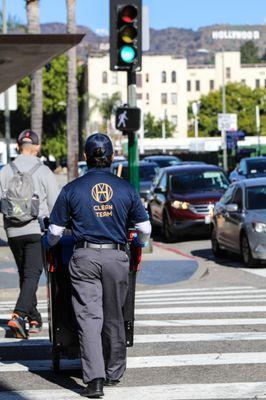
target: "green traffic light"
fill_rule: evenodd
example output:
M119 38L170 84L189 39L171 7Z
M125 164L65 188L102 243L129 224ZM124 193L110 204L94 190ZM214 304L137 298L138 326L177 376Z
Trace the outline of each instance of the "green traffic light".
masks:
M120 50L120 54L121 60L125 63L129 64L133 62L136 56L136 52L134 48L130 46L123 46Z

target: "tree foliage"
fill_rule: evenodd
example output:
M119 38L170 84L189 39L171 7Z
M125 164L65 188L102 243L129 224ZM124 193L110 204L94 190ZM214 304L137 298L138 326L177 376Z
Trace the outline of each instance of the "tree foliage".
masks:
M231 83L226 86L226 105L227 113L236 113L238 116L238 129L243 131L248 135L256 135L256 124L255 111L256 105L259 105L261 118L261 133L266 135L266 89L257 89L253 90L247 86L237 83ZM202 96L200 100L201 102L199 117L199 132L200 136L220 136L217 125L218 113L222 113L222 92L220 90L212 92L205 96ZM193 121L193 116L190 104L189 109L189 118L192 123ZM192 125L188 135L194 136Z
M147 113L144 118L144 136L148 138L155 138L162 137L162 127L163 121L160 119L156 119L151 113ZM165 123L166 137L172 137L175 129L175 126L167 119L165 119L164 122Z
M240 47L241 57L241 63L244 64L251 64L258 63L260 62L259 55L258 56L259 49L254 43L254 41L250 40L248 41L247 41Z
M119 92L115 92L109 97L99 102L98 107L99 105L99 110L104 120L105 121L109 121L114 110L118 105L120 102L121 104L121 93Z

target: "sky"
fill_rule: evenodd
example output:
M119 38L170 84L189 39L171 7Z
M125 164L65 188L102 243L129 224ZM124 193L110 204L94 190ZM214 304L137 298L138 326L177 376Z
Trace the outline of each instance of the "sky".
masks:
M266 24L266 4L265 0L196 0L143 0L143 4L149 6L150 22L150 26L156 29L160 29L168 27L190 28L196 30L200 27L219 23L242 24ZM77 24L87 26L99 33L107 33L109 22L109 0L76 0L76 16ZM65 0L40 0L40 13L41 23L54 22L66 22ZM6 0L7 8L7 13L18 17L22 22L26 22L25 0ZM2 0L0 0L0 5L2 10Z

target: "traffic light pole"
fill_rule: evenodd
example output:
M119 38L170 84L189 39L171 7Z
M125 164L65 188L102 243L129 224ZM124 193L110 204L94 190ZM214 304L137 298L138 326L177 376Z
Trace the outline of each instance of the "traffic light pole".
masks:
M129 172L129 176L130 182L136 189L139 193L139 165L138 142L138 135L134 132L128 132L128 152ZM136 83L136 72L130 69L127 73L128 98L128 103L129 107L136 107L137 102Z

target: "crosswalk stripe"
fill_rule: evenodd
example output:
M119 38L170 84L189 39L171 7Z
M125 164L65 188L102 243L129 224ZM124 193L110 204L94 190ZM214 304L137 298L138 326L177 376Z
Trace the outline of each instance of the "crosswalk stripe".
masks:
M262 303L266 302L266 298L262 299L233 299L227 300L229 299L223 300L216 300L218 299L210 300L205 300L197 299L199 300L194 300L166 301L152 301L146 302L140 301L136 301L136 306L144 306L151 305L149 306L158 305L167 305L188 304L210 304L217 303L215 304L226 303Z
M0 314L0 319L5 320L9 320L11 317L11 313L6 313L8 314ZM41 314L42 318L46 318L48 317L48 313L46 312L42 312Z
M104 388L105 400L129 399L134 400L160 400L164 399L171 400L214 400L239 399L241 400L249 398L266 399L266 382L234 382L232 383L196 384L179 384L146 386L126 387ZM70 400L80 398L80 390L58 389L50 389L48 390L26 390L7 392L9 391L0 392L0 400L19 400L23 399L32 400Z
M192 292L187 292L183 293L178 291L178 292L174 291L162 293L156 293L152 291L146 292L146 294L142 294L136 293L136 297L137 299L141 298L145 299L152 298L163 298L168 296L169 297L197 297L212 296L217 295L215 296L230 295L241 295L264 294L266 293L266 289L250 289L248 290L234 290L218 291Z
M150 294L171 293L181 293L188 292L186 293L205 292L213 292L211 291L223 292L227 290L257 290L255 287L251 286L227 286L229 287L224 286L218 287L213 287L213 286L209 288L207 287L201 288L171 289L155 289L141 290L137 290L136 295L142 294Z
M235 319L231 319L205 319L191 320L193 319L179 320L175 319L171 320L139 320L135 321L135 327L175 327L175 326L179 327L186 326L186 327L193 326L223 326L246 325L266 325L266 318L243 318Z
M266 306L221 306L215 307L176 307L154 308L146 308L142 309L140 308L136 308L135 313L137 315L145 315L166 314L192 314L215 313L239 313L244 312L242 313L253 312L266 312Z
M0 301L0 306L3 305L10 305L10 303L13 307L15 304L15 302L13 301ZM47 303L47 300L38 300L38 304Z
M137 303L141 302L143 303L147 303L155 301L165 302L170 301L175 301L184 300L188 301L193 300L193 301L202 300L215 300L219 299L224 300L245 299L266 299L266 293L264 294L253 294L231 295L224 295L226 296L218 295L214 295L191 297L185 297L181 295L174 297L175 296L167 297L161 297L159 298L155 296L156 297L146 298L137 298L136 301Z
M134 336L134 344L151 343L159 343L182 342L191 342L214 341L249 341L266 340L266 332L223 332L219 333L211 333L179 334L159 334L137 335ZM14 347L37 346L47 346L52 345L47 337L37 337L30 340L7 338L0 339L0 347L6 347L10 346Z
M127 362L127 369L150 368L173 367L195 366L218 365L252 364L266 364L266 352L247 352L245 353L218 353L196 354L183 354L175 355L157 356L135 357L128 357ZM31 371L39 371L51 369L51 360L21 360L16 362L10 361L4 361L0 362L0 372L3 373L8 372ZM80 360L73 360L61 359L62 369L71 369L80 367Z
M0 332L9 329L7 325L8 324L1 324L0 327ZM47 322L43 322L42 326L43 330L48 329L48 324Z

